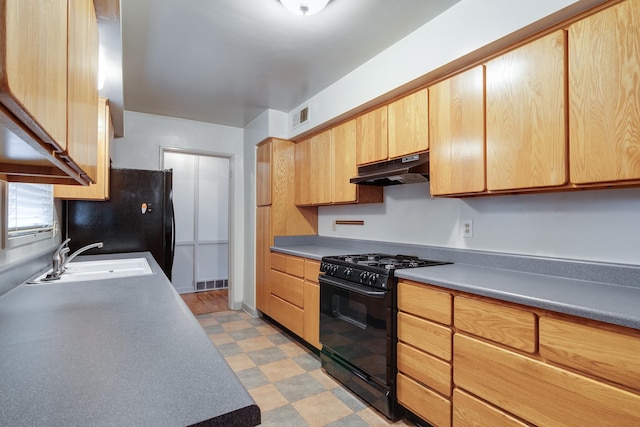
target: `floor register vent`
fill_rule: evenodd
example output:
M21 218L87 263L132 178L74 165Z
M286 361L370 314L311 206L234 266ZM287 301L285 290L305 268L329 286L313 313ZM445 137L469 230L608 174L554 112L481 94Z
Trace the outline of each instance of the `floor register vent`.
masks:
M196 286L195 290L201 290L224 289L228 289L228 279L219 279L221 280L200 281L196 282Z

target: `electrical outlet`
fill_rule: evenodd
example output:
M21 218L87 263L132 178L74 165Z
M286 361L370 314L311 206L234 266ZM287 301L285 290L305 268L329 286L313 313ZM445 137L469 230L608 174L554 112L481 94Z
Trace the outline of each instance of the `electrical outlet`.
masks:
M466 238L472 238L473 236L473 221L471 220L462 220L461 225L461 237Z

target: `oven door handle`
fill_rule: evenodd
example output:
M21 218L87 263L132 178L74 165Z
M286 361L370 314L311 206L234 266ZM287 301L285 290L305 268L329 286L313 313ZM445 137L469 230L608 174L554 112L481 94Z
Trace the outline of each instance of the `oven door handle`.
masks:
M322 284L324 283L330 286L345 290L369 297L378 298L385 298L387 291L379 291L369 290L371 289L358 284L354 284L329 277L325 275L321 275L319 278L319 283Z

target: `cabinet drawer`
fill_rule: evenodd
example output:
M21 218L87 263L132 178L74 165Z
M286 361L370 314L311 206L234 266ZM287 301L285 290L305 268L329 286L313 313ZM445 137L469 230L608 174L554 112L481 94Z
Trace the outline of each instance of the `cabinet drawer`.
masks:
M451 426L451 402L438 394L422 386L410 378L402 374L398 374L397 379L397 398L400 403L411 411L436 427Z
M285 265L285 272L291 275L302 278L304 277L304 259L302 258L290 256L286 256Z
M486 403L459 389L455 389L453 393L453 427L475 427L480 426L503 427L527 427L527 425L509 414L493 406Z
M306 259L304 263L304 276L305 280L311 281L313 282L318 283L318 278L320 271L320 262Z
M451 325L452 315L452 295L446 292L434 290L417 283L401 280L398 285L398 306L400 310L447 325Z
M273 270L277 270L283 272L287 271L286 270L286 256L282 254L278 253L271 252L271 267Z
M398 339L404 342L447 361L451 361L452 333L449 328L424 320L412 315L400 312L398 315Z
M596 327L548 317L540 317L540 354L546 359L640 390L640 335L633 336L602 329Z
M272 294L270 295L270 306L271 317L298 336L302 337L304 332L303 327L303 323L304 317L303 310Z
M271 288L271 293L301 308L304 306L303 291L303 286L304 282L303 279L297 278L271 269L271 278L270 282Z
M446 396L451 396L452 376L452 369L450 364L427 354L403 343L399 342L397 346L397 362L398 370L425 385L437 391Z
M455 297L454 308L455 325L458 329L516 349L532 353L536 351L536 317L534 313L489 302L461 297Z
M457 333L454 337L454 383L476 395L531 423L548 426L555 425L606 425L623 426L640 425L640 396L528 357Z

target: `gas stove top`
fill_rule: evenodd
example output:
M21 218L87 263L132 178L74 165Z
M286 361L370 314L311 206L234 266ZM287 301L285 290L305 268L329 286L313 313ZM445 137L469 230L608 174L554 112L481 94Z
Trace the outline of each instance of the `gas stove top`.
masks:
M375 253L365 254L329 256L322 257L321 271L327 275L332 276L347 281L384 289L392 287L392 280L395 270L400 269L424 267L451 264L448 262L421 259L414 256L394 255Z
M404 268L412 268L429 266L446 264L448 263L437 261L420 259L414 256L379 254L363 254L359 255L349 255L333 257L326 257L332 259L332 261L345 264L342 265L355 264L362 266L367 266L377 268L383 268L386 270L392 270Z

